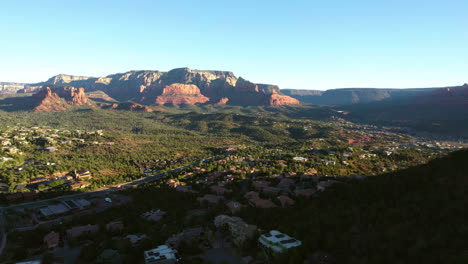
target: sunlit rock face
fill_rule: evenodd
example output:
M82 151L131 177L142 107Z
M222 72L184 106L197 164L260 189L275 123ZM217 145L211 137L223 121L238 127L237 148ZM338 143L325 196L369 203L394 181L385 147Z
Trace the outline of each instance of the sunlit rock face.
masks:
M167 72L153 71L132 71L114 74L103 77L74 76L62 74L53 77L44 82L23 87L19 92L33 92L39 90L45 85L66 85L85 88L85 92L102 91L111 97L121 101L132 100L147 104L196 104L201 103L247 105L278 105L299 104L297 100L283 94L276 85L256 84L242 78L238 78L230 71L214 71L194 70L187 68L178 68Z

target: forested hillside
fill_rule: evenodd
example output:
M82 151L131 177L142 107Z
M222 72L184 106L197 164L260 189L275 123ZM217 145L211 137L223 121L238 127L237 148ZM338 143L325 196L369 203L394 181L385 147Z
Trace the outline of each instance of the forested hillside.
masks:
M296 260L305 258L308 254L319 251L325 252L337 262L324 262L328 263L466 263L468 259L466 244L468 237L468 226L465 212L468 199L468 167L465 163L468 159L468 150L462 150L424 165L359 181L350 181L345 184L339 184L323 193L314 202L307 201L294 207L276 210L266 210L250 209L243 212L242 217L270 229L280 229L303 240L305 246L277 261L279 263L297 263Z

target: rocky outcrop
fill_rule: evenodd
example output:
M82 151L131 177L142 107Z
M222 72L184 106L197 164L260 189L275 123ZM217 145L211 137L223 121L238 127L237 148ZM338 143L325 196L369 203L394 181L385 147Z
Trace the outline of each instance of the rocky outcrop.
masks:
M296 105L300 104L300 101L296 99L289 96L283 95L276 92L274 92L270 95L269 96L269 102L268 104L273 106L292 105Z
M14 94L23 89L28 86L24 83L18 83L4 82L0 82L0 95L5 94Z
M280 93L278 86L273 85L261 84L256 84L246 80L240 77L237 82L236 86L234 88L234 94L229 98L239 104L258 105L270 105L275 106L288 105L292 105L301 104L298 100Z
M117 100L116 100L105 93L106 92L101 91L98 91L89 93L86 94L88 98L98 102L117 102Z
M32 96L32 100L36 105L34 108L35 111L62 111L73 107L87 105L94 105L89 101L84 92L84 88L64 87L54 87L46 86Z
M208 102L209 101L214 103L219 102L240 105L267 105L271 103L280 102L284 104L295 100L287 100L287 98L277 99L278 95L273 96L273 100L270 100L271 94L281 94L278 87L274 85L252 83L242 78L237 78L232 72L226 71L210 71L194 70L187 68L178 68L168 72L152 71L132 71L124 73L120 73L97 78L96 77L76 76L61 74L53 77L45 82L36 84L32 84L28 87L21 90L20 92L32 92L40 88L44 85L69 85L75 87L84 87L86 92L103 91L111 97L121 101L131 100L149 104L164 104L168 103L179 104L188 104ZM181 85L194 85L198 90L196 95L190 92L180 90L174 91ZM187 86L182 89L192 89Z
M191 85L176 83L175 84L169 85L164 88L161 95L156 97L155 103L160 105L169 104L188 104L205 103L209 101L209 98L201 94L200 90L197 86L192 84Z
M228 103L229 99L225 97L221 98L216 104L217 105L226 105Z
M104 109L109 109L124 110L142 112L153 112L153 111L150 107L142 105L129 102L125 102L125 103L116 104L106 105L102 105L100 106Z

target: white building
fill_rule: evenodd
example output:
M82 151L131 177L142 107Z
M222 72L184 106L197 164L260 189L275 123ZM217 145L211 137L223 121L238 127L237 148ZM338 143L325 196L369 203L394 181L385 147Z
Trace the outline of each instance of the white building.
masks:
M287 235L276 230L273 230L269 232L269 233L261 235L259 239L258 240L260 244L274 252L279 253L280 253L287 250L291 248L300 246L302 244L301 241Z
M308 161L308 159L304 157L293 157L293 160L299 162L304 162Z
M145 262L147 264L170 264L177 263L179 260L177 253L177 250L171 248L166 245L161 245L154 249L149 250L144 252Z

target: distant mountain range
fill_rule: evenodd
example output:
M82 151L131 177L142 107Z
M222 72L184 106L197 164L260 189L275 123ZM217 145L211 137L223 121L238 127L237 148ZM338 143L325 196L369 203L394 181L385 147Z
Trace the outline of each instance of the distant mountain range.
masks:
M202 104L256 106L275 106L309 104L332 106L336 110L342 110L346 115L346 119L356 121L413 127L418 129L468 137L468 84L453 87L397 89L357 88L332 89L326 91L287 89L279 89L277 85L258 84L250 82L227 71L204 71L179 68L167 72L153 71L134 71L109 75L105 77L96 77L74 76L61 74L53 77L44 82L34 84L14 83L0 83L0 94L17 94L1 101L2 109L9 111L23 110L46 111L59 111L83 105L112 109L150 112L157 109L150 106L161 105ZM31 97L28 93L35 93Z
M281 93L277 85L256 84L239 77L238 79L232 72L222 71L208 71L192 70L188 68L179 68L168 72L152 71L133 71L115 74L104 77L96 77L74 76L61 74L53 77L44 82L33 84L6 84L1 93L28 93L35 92L47 86L69 86L77 88L84 88L85 92L103 91L111 97L121 101L131 100L150 105L155 104L161 105L168 104L193 104L200 103L246 105L288 105L301 104L298 100Z
M397 89L379 88L351 88L333 89L324 91L314 90L282 89L275 85L257 84L247 81L241 77L237 78L231 71L208 71L194 70L187 68L179 68L167 72L153 71L133 71L109 75L105 77L98 77L76 76L61 74L50 78L46 81L33 84L0 82L0 94L28 93L35 92L46 86L71 86L77 88L83 88L86 93L100 91L119 101L131 100L150 105L156 104L160 105L169 104L195 104L199 103L245 105L292 105L301 103L323 105L351 105L384 101L405 101L409 103L412 99L420 101L422 97L434 97L437 102L437 93L442 94L448 89L454 91L453 97L459 96L456 91L461 89L465 86L452 87ZM427 98L422 101L428 102Z
M281 89L282 93L297 99L304 103L323 105L347 105L369 103L379 101L392 101L407 100L418 97L425 96L429 97L434 96L438 93L444 94L444 91L451 90L455 96L460 95L456 92L459 90L463 90L466 84L463 86L445 87L423 88L396 89L388 88L346 88L326 90L327 91L313 90Z

